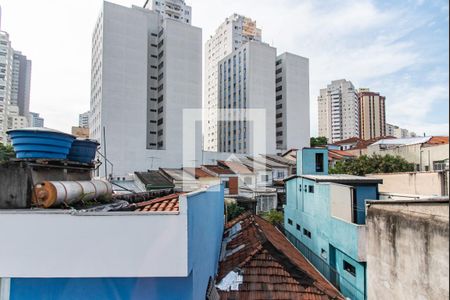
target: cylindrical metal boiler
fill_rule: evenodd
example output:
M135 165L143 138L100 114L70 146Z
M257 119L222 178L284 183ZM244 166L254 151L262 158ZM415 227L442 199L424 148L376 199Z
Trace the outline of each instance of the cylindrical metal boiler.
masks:
M87 201L95 199L106 200L110 199L112 196L112 186L109 182L101 180L93 180L91 181L48 181L35 185L33 193L33 202L39 207L47 208L60 206L64 204L69 205L82 201Z

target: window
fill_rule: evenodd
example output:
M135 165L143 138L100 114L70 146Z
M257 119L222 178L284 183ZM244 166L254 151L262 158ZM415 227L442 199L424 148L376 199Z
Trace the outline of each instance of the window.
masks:
M302 190L302 185L299 185L299 192L303 191Z
M311 235L312 236L310 231L306 230L308 229L303 229L303 235L304 235L310 239L311 239Z
M316 153L315 157L316 161L315 160L316 166L316 172L324 172L324 154L322 153Z
M159 36L157 34L153 33L151 33L151 36L155 37Z
M288 219L288 223L289 225L293 225L293 221L290 219Z
M276 78L276 83L278 83L282 82L282 78L281 77L277 79Z
M229 181L225 181L224 184L224 188L229 189Z
M296 226L297 231L301 231L301 227L298 223Z
M344 270L351 274L352 276L356 277L356 268L351 264L344 260L343 262L343 266Z
M308 187L308 192L310 193L314 193L314 187L315 186L311 185Z
M158 103L159 103L163 102L164 98L164 97L162 94L158 99Z
M162 125L163 123L163 119L159 119L157 123L158 125Z
M276 92L282 91L283 87L282 89L282 86L276 88Z
M321 249L321 257L326 260L328 257L327 251L323 249Z

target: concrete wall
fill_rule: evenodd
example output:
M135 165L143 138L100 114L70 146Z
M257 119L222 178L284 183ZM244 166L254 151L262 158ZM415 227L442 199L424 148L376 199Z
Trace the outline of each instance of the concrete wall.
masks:
M369 177L381 179L383 180L383 184L379 185L379 191L382 193L390 193L414 195L433 196L444 196L448 195L448 182L449 176L448 172L420 172L416 173L406 173L384 174L376 174L366 175Z
M80 217L67 215L39 213L23 214L16 212L0 212L0 228L11 228L7 221L15 219L26 233L8 229L9 234L2 233L2 239L9 247L2 247L0 254L0 277L3 277L2 285L10 284L8 299L172 299L199 299L204 298L209 279L214 277L217 271L224 224L224 201L223 186L219 185L214 187L180 197L180 214L131 214L91 215ZM65 225L57 221L61 218L72 218L76 224ZM28 222L33 222L35 230L31 230ZM42 231L52 227L56 227L42 235ZM43 223L45 217L52 225ZM37 215L41 220L34 219L32 215ZM17 240L10 240L13 234ZM14 277L10 281L4 278ZM58 233L57 228L63 232Z
M368 208L368 219L367 223L368 237L368 282L368 299L449 299L449 206L448 201L444 203L422 203L418 202L402 203L370 204Z

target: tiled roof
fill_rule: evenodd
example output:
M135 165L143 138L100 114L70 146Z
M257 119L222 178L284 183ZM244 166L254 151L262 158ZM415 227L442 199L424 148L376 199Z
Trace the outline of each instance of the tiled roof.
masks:
M235 175L235 174L232 170L215 165L204 165L203 167L212 172L216 174L223 175Z
M179 212L179 196L182 194L174 194L145 202L144 202L137 204L136 205L136 211L145 212Z
M279 163L291 166L296 166L296 162L293 161L280 156L274 155L264 155L267 159L272 160Z
M227 230L224 235L224 239L226 252L222 254L223 258L220 263L219 273L216 281L221 299L312 299L344 299L336 289L327 281L317 271L285 237L273 226L261 218L253 215L246 214L227 224Z
M195 181L195 177L194 177L183 169L175 169L165 168L161 168L160 171L162 172L168 177L175 181Z
M334 143L333 145L344 145L348 144L357 143L361 141L362 140L358 137L353 137L351 138L339 141Z
M253 175L254 173L246 166L245 165L238 162L224 161L218 161L219 165L221 165L227 167L233 171L234 173L244 175Z
M329 150L328 152L329 160L330 160L334 159L339 160L347 158L351 158L355 157L354 155L346 151L336 150Z
M200 168L185 168L184 170L191 175L195 176L197 179L200 178L214 178L217 176L212 175L209 173L205 171Z
M449 137L447 136L433 136L428 142L427 144L431 145L448 144L449 144Z

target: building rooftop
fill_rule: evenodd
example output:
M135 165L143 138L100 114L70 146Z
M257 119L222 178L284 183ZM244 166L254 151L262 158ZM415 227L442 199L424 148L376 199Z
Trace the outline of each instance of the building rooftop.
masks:
M136 172L135 174L142 183L147 186L151 188L174 188L174 185L158 171L149 171L147 172Z
M344 174L338 174L334 175L304 175L292 176L284 180L286 181L295 178L303 178L307 179L312 180L318 183L325 183L330 182L330 183L353 184L363 183L378 184L382 184L384 180L380 179L367 177L350 175Z
M290 164L284 163L280 162L282 161L277 161L270 159L269 159L265 156L259 156L257 157L248 157L252 160L258 163L266 166L270 168L285 168L285 169L290 167Z
M217 177L213 175L200 168L184 168L184 170L188 173L193 176L195 176L196 179L203 178L215 178Z
M252 170L250 168L243 164L239 162L229 161L218 161L218 164L223 166L227 167L233 171L234 173L242 175L252 175L254 174Z
M395 145L402 146L407 145L424 144L429 142L432 138L433 137L412 137L412 138L392 139L381 139L374 143L372 144L375 145Z
M347 158L353 158L356 156L346 151L338 150L330 150L329 148L328 152L329 160L334 159L339 160Z
M336 289L327 281L318 272L284 236L271 224L259 217L247 213L227 224L223 240L224 246L216 282L216 287L220 295L220 299L344 299Z
M210 171L215 174L222 175L235 175L235 173L231 170L220 166L214 165L203 165L204 168Z
M177 181L195 181L196 179L195 177L184 170L182 169L177 169L161 168L160 171L165 175L171 178L172 180Z
M151 200L146 202L142 202L138 204L136 204L136 210L134 211L143 212L179 212L179 198L180 194L174 194Z
M291 166L296 166L296 162L292 160L287 159L283 157L275 155L262 155L265 157L269 160L270 160L283 164L287 165L293 167Z

